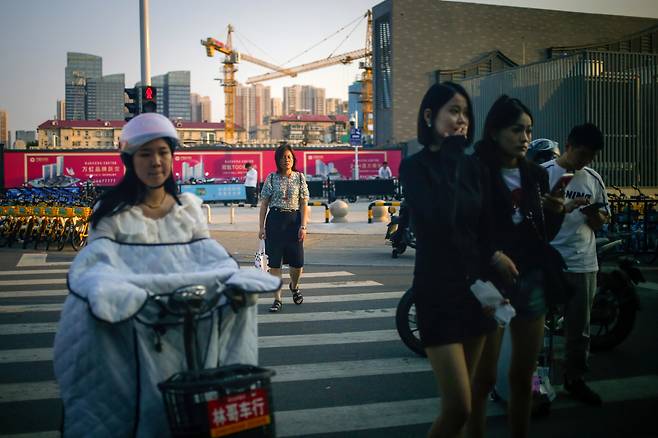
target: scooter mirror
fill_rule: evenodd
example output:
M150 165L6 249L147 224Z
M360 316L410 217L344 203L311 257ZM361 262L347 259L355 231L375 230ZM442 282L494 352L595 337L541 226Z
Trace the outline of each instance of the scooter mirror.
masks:
M389 214L395 214L397 211L396 207L392 206L389 206L388 209Z

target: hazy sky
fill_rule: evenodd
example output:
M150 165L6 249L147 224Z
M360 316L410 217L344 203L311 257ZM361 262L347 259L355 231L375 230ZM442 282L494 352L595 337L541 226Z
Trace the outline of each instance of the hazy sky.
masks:
M67 51L93 54L103 57L103 74L125 73L127 87L140 80L139 0L1 0L1 21L0 30L0 108L9 111L9 128L14 139L14 130L35 130L39 124L55 115L57 99L64 99L64 72ZM223 92L215 78L220 77L221 57L207 58L199 41L209 36L225 42L227 23L233 24L236 30L233 43L236 49L276 64L282 64L358 18L381 0L234 0L230 1L192 0L150 0L151 72L153 76L176 70L191 70L191 91L210 96L213 103L213 120L223 119ZM479 0L470 2L650 17L658 18L658 0ZM281 96L283 86L293 84L321 86L327 89L326 97L347 98L347 87L359 73L357 62L346 66L340 65L300 75L296 78L282 79L265 83L272 87L272 97ZM288 64L292 66L328 57L335 50L336 54L364 47L365 40L365 20L357 20L344 31ZM243 62L239 65L238 80L243 82L250 76L267 72L263 68ZM353 33L347 41L342 41L353 27Z

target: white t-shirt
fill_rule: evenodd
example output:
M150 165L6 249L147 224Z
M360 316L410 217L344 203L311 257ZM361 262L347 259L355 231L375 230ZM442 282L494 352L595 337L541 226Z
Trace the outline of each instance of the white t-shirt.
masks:
M251 167L247 173L245 179L244 185L247 187L257 187L257 180L258 176L257 170L253 167Z
M595 233L586 223L586 216L577 209L565 216L560 231L551 243L561 254L566 262L568 271L579 273L598 271L598 263L596 255L596 248ZM585 167L574 173L574 177L566 187L565 192L565 199L569 200L582 197L587 199L592 203L605 203L606 207L601 209L609 214L608 200L604 184L600 175L591 168ZM549 174L549 185L552 189L563 174L566 173L566 169L558 165L555 159L542 164Z
M388 179L392 178L392 173L390 167L383 167L383 166L379 168L378 173L379 178L384 179Z
M501 168L501 172L503 180L511 193L513 203L514 211L512 215L512 220L515 225L519 225L523 220L523 215L520 207L523 193L521 186L520 168Z
M139 206L133 206L111 216L104 217L95 228L90 229L89 241L102 237L106 237L120 242L131 243L185 243L196 239L209 237L208 225L201 206L203 200L190 193L183 193L178 196L182 205L175 204L166 216L158 219L152 219L145 216Z

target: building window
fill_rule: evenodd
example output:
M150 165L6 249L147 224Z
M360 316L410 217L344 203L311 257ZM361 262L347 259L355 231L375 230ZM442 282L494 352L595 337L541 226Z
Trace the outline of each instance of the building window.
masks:
M375 24L375 62L378 68L377 81L377 104L379 108L391 109L391 56L392 52L391 45L391 36L390 15L388 14L378 19Z

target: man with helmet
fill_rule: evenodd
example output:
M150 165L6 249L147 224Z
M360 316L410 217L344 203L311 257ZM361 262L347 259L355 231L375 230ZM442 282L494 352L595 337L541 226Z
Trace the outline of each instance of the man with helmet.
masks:
M559 144L552 140L544 138L536 139L530 142L526 156L526 158L538 164L541 164L555 159L560 156Z

